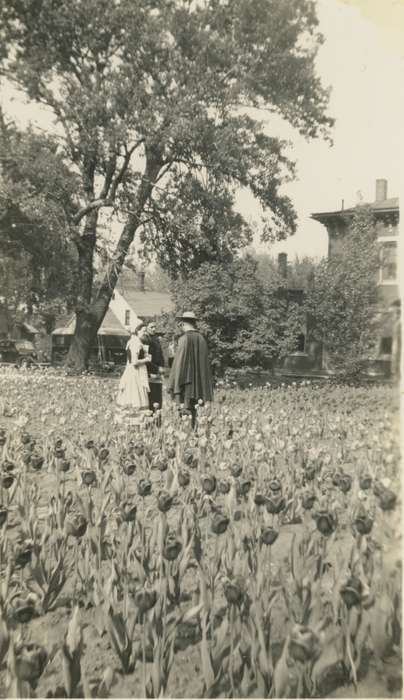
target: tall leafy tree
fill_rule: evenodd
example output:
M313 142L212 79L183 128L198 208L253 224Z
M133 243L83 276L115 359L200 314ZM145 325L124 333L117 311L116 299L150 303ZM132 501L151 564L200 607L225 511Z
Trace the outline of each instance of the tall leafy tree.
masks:
M264 235L287 236L295 231L296 217L291 201L280 192L281 185L293 175L293 163L285 156L285 143L264 133L263 125L245 109L254 106L282 116L308 138L327 135L332 122L326 114L328 95L315 72L315 56L320 43L314 0L164 0L0 0L0 39L4 50L3 73L30 97L52 109L63 143L65 160L78 177L74 211L68 216L78 257L77 270L76 332L67 361L79 369L84 365L93 338L105 314L118 277L135 235L144 246L155 251L161 264L175 274L190 262L192 268L212 254L227 255L250 235L247 224L232 211L237 187L249 188L265 211ZM94 285L94 258L104 211L110 209L123 224L99 284Z
M309 318L310 334L315 340L324 343L333 366L350 374L355 373L364 357L368 357L377 336L376 330L378 323L378 301L377 284L379 263L379 251L377 242L374 218L370 207L365 204L356 207L351 227L333 256L321 262L315 269L311 285L307 293L306 308Z
M21 132L11 123L7 123L0 112L0 255L3 271L0 292L5 299L10 314L13 318L24 308L29 315L34 313L41 315L49 331L56 313L74 302L74 289L76 254L69 233L68 218L73 206L72 198L76 185L76 178L68 169L58 151L58 143L51 137L31 131Z

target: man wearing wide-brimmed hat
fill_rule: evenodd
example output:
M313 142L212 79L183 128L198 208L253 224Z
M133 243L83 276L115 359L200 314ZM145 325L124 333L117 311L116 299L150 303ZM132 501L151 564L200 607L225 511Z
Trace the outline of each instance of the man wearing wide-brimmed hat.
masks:
M179 315L178 320L183 334L179 340L168 383L167 390L173 397L178 405L183 405L184 409L190 413L192 418L192 426L195 427L196 421L196 406L199 400L209 402L213 400L213 385L211 368L209 360L207 343L201 333L197 331L197 320L195 314L189 310Z

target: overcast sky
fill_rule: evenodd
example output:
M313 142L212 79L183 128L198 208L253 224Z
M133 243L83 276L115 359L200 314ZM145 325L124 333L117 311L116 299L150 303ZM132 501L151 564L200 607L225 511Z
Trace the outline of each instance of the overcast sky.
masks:
M329 114L337 120L333 132L333 146L321 141L307 142L282 124L268 123L268 133L293 140L290 156L297 162L298 180L285 186L285 192L292 198L299 216L298 232L286 241L258 248L274 254L284 251L292 258L296 255L325 256L327 251L327 236L322 225L309 219L312 212L340 209L343 198L347 207L357 203L359 191L367 202L374 200L375 178L386 178L388 182L388 196L398 196L402 178L404 153L401 149L404 115L404 0L318 0L318 13L321 31L325 39L318 56L318 71L325 85L332 87ZM38 115L38 111L23 107L18 99L10 100L14 95L3 91L2 98L9 112L19 115L23 122ZM252 198L243 194L236 205L248 219L259 220L259 210Z
M403 152L401 148L403 133L404 109L404 0L318 0L318 13L321 31L325 39L318 56L318 71L325 85L331 85L332 90L329 113L336 121L333 133L333 147L321 141L306 142L287 128L279 129L279 135L293 139L294 146L290 154L298 163L298 180L286 186L285 191L294 201L299 217L298 232L286 241L261 248L275 254L284 250L291 256L298 255L322 256L327 254L327 237L322 224L310 220L310 213L340 209L343 198L347 207L357 203L359 190L366 202L375 200L375 178L388 179L388 197L398 196L403 175ZM251 200L243 195L238 204L241 211L254 217L256 208Z

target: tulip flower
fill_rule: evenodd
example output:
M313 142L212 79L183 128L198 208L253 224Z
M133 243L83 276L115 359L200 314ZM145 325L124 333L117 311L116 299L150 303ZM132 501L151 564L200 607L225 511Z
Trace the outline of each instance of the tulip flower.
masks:
M356 531L361 535L366 535L370 533L372 529L373 525L373 520L368 514L364 512L357 515L354 520L353 524Z
M286 508L286 500L280 492L274 492L268 496L266 503L266 508L269 514L278 514Z
M328 511L324 510L320 510L313 514L313 518L315 519L317 528L321 534L327 537L331 535L336 529L337 523L335 515Z
M152 484L150 480L142 478L138 483L137 488L138 495L144 498L145 497L151 494L152 488Z
M221 480L217 482L217 487L218 493L225 494L226 494L230 492L231 486L229 482L225 480Z
M202 488L208 495L213 493L215 491L217 482L215 477L214 475L206 474L201 477L201 482Z
M260 541L264 544L268 546L271 546L277 539L279 535L279 533L275 528L271 527L265 527L261 532Z
M361 604L363 589L363 585L360 579L356 577L352 576L348 580L344 586L340 590L340 594L344 602L348 609L354 606L357 606Z
M166 539L163 550L163 556L166 560L171 561L175 560L179 555L181 551L182 547L182 543L173 535L169 535Z
M136 465L133 463L125 463L122 467L123 471L127 476L131 476L135 471L136 469Z
M313 506L316 499L316 498L315 494L309 493L304 493L302 497L302 506L304 510L311 510Z
M155 590L149 590L145 588L140 588L135 592L134 597L134 601L136 606L142 614L148 611L153 608L157 601L157 594Z
M17 678L21 681L28 682L32 688L35 688L39 679L43 672L48 659L46 651L42 646L34 643L28 643L16 646L14 651L15 661L15 670Z
M233 477L238 478L241 474L243 470L242 466L241 465L236 463L230 466L230 472Z
M340 489L343 493L347 493L351 490L352 482L352 478L347 474L341 474L339 479L339 483L338 485Z
M313 661L318 657L321 650L320 639L318 635L309 627L302 625L295 625L290 634L288 648L289 656L295 661L302 663Z
M212 517L211 529L214 534L218 535L223 534L227 530L229 523L229 518L222 513L218 512Z
M132 503L128 502L124 502L122 505L121 510L122 514L122 518L124 522L134 522L136 518L137 510L137 506Z
M11 474L4 474L2 477L2 486L6 489L12 488L11 487L15 480L15 477Z
M44 459L41 455L35 454L34 453L31 457L30 463L33 469L36 470L40 470L42 467L44 463Z
M254 501L255 505L260 506L266 505L267 499L267 498L264 494L258 493L256 493L254 497Z
M223 591L226 599L229 605L233 605L240 606L244 598L244 591L237 581L232 581L228 579L224 579L223 584Z
M71 535L72 536L77 539L83 537L87 529L88 524L86 518L82 514L78 513L79 514L71 514L66 518L65 523L65 531L67 536Z
M96 473L92 470L83 470L81 473L82 483L87 486L90 486L96 483Z
M370 489L372 485L372 477L368 474L363 474L360 478L359 482L360 488L360 489L364 491Z
M163 490L159 492L158 497L157 505L159 510L163 513L169 512L173 504L174 498L168 491Z
M185 487L189 485L191 477L190 478L190 473L186 470L180 470L178 473L178 482L181 487Z
M275 478L270 481L268 486L270 491L274 494L282 491L282 485L280 481L276 478Z

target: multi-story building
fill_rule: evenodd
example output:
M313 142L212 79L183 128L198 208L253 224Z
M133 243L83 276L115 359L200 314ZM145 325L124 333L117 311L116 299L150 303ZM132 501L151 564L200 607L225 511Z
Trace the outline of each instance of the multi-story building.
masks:
M400 306L400 294L398 274L399 215L399 198L387 198L387 180L379 178L376 182L375 202L369 203L375 219L375 234L380 247L380 264L378 272L378 289L380 304L379 310L382 318L380 334L377 345L377 357L384 361L391 361L397 345L397 338L398 310ZM342 204L342 208L336 211L313 213L312 218L325 226L328 234L328 256L331 257L337 254L344 241L344 237L349 234L355 210L354 208L345 209Z

